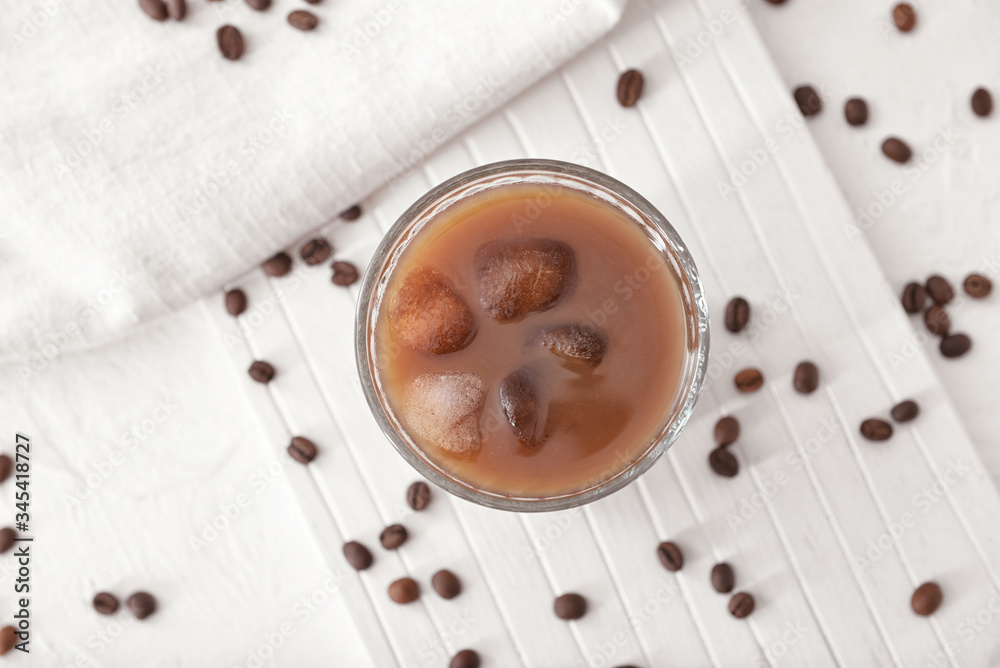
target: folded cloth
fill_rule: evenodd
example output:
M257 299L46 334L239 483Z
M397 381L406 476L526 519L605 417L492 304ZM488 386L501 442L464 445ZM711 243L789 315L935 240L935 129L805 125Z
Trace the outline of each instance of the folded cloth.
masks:
M511 0L483 3L466 0L387 0L379 4L342 0L307 5L280 1L260 12L241 0L190 0L184 20L153 21L135 1L40 0L9 5L5 10L5 56L0 78L4 99L0 133L0 300L5 323L0 334L0 361L27 361L112 340L138 323L179 308L248 269L419 162L445 140L568 59L615 24L626 0ZM246 49L238 61L222 58L215 33L225 23L240 28ZM305 33L288 24L287 13L306 8L320 19L316 29Z

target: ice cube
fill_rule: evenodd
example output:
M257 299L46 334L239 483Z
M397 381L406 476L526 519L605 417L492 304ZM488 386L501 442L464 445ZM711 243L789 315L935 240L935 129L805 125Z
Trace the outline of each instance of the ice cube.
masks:
M520 445L529 450L534 450L544 439L545 419L547 411L547 402L542 394L538 380L534 373L526 368L521 368L506 377L499 386L499 395L502 411L511 426Z
M571 282L575 274L575 262L573 250L563 242L544 239L530 239L509 241L500 240L486 243L477 251L475 263L479 281L481 306L490 317L499 320L510 320L533 311L540 311L550 307L571 287Z
M481 445L479 422L484 406L486 391L483 381L477 374L465 372L425 373L413 381L405 395L403 405L404 420L418 438L449 453L464 457L474 454Z
M607 343L603 334L595 327L585 324L574 323L545 328L532 337L530 343L543 346L563 359L580 362L592 368L600 364L607 351Z
M472 312L445 275L431 267L418 267L405 276L400 286L391 299L388 314L391 329L396 339L404 345L415 349L437 354L444 354L454 352L466 346L473 338L475 327Z

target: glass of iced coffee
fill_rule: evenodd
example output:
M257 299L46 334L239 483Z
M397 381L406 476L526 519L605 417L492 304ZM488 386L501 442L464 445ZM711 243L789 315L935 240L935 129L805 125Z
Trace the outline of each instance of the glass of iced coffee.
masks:
M602 173L578 165L546 160L513 160L484 166L456 176L430 191L403 214L383 240L366 273L357 314L356 353L361 382L373 414L395 449L422 475L457 496L490 507L518 511L555 511L593 501L623 487L650 467L673 442L689 418L702 387L709 344L708 311L697 269L685 245L663 215L635 191Z

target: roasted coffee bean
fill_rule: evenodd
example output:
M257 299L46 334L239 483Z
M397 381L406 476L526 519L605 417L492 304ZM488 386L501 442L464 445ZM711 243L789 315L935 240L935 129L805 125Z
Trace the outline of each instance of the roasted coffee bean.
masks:
M265 384L271 381L275 375L275 371L272 365L266 362L257 360L252 363L248 371L249 375L254 381Z
M892 408L890 412L893 419L898 422L907 422L916 418L919 413L919 406L914 400L904 400Z
M750 594L743 592L739 592L731 597L728 608L731 614L737 618L744 618L748 616L753 612L755 605L754 599Z
M883 420L874 418L864 420L860 427L860 432L862 436L868 440L875 441L883 441L887 440L892 436L893 430L892 425Z
M555 598L554 607L555 614L560 618L566 620L574 620L582 618L586 612L587 607L587 603L585 598L578 594L572 593L568 593Z
M14 463L11 457L5 454L0 454L0 483L6 481L10 476L13 471Z
M934 613L939 607L943 600L943 593L939 585L933 582L927 582L920 585L914 592L911 598L911 606L915 613L922 616L928 616Z
M865 100L861 98L850 98L845 104L844 110L846 121L853 126L862 126L867 122L869 114L868 110L868 106Z
M359 278L359 273L357 268L351 263L344 261L338 261L333 263L332 268L333 269L332 282L336 285L345 287L354 284Z
M262 267L266 274L273 277L281 277L287 275L291 269L292 263L292 259L286 252L279 252L271 258L264 262Z
M297 10L290 13L287 18L289 24L295 28L302 31L310 31L316 28L319 22L319 18L315 15L308 11L302 10Z
M371 566L373 562L373 557L370 551L362 544L356 541L350 541L343 546L343 553L348 563L356 570L360 571L365 570Z
M947 358L953 358L962 356L970 350L972 346L972 342L969 336L960 333L958 334L952 334L942 339L939 346L942 355Z
M915 9L910 5L906 3L900 3L895 6L892 11L892 17L895 24L901 32L909 32L913 30L916 24L917 20Z
M355 205L343 211L338 216L343 220L348 222L357 220L362 214L362 210L359 205Z
M318 4L323 0L305 0L307 3L312 4Z
M675 572L680 570L683 566L683 553L675 543L667 541L660 543L657 549L657 554L661 563L668 571Z
M720 593L727 593L731 592L735 584L735 576L732 567L726 562L716 564L712 569L711 574L711 580L713 588Z
M738 460L736 458L727 447L721 446L712 451L709 456L709 462L710 466L715 473L724 477L732 477L736 476L739 470Z
M784 4L785 1L786 3L786 0L765 0L770 4L775 5L779 5Z
M819 374L818 369L815 364L809 361L803 361L797 365L793 378L793 385L796 391L805 394L811 393L817 389L819 380Z
M247 304L247 298L244 292L239 289L233 289L225 293L225 306L228 313L234 317L240 315L246 310Z
M973 94L971 100L971 105L975 114L981 117L989 116L992 111L993 106L993 102L991 94L986 88L978 88Z
M935 304L928 309L924 314L925 327L933 334L941 336L947 335L950 329L950 319L946 311L942 306Z
M8 625L0 629L0 655L5 655L14 648L17 643L17 632L13 626Z
M935 303L942 305L949 303L954 298L954 291L949 281L940 275L934 275L926 280L926 289L928 294Z
M246 0L247 4L252 8L259 11L263 11L267 9L271 6L271 0Z
M794 94L795 101L801 113L805 117L810 117L818 114L822 109L822 100L816 90L811 85L804 85L795 89Z
M307 265L313 266L324 262L331 257L333 251L333 247L325 238L317 237L306 242L300 251L300 255Z
M405 543L408 537L408 533L405 527L400 524L395 524L389 526L384 529L380 536L380 540L384 548L389 550L393 550L398 548Z
M992 287L992 283L987 277L977 274L971 274L964 280L963 285L964 290L970 297L978 299L987 297L991 293Z
M235 27L231 25L224 25L217 30L217 43L223 57L229 60L237 60L243 55L244 49L244 41L241 32Z
M118 610L119 606L119 600L113 594L106 592L100 592L93 597L93 607L99 614L106 615L112 614Z
M718 445L725 446L732 444L738 439L740 432L740 425L738 420L731 416L727 416L720 419L715 426L714 436Z
M165 21L168 16L168 12L166 4L161 0L139 0L139 4L142 10L149 16L155 20L160 21Z
M180 21L185 18L187 9L186 0L167 0L167 8L168 14L172 19Z
M0 554L5 553L11 549L14 545L17 534L13 528L7 527L0 529Z
M464 649L457 653L451 660L449 664L449 668L480 668L480 657L474 650L468 649Z
M390 598L395 602L401 604L407 604L417 600L420 595L420 587L416 581L408 577L404 577L391 583L388 589Z
M631 107L635 105L641 96L644 84L644 79L642 73L635 69L629 69L620 76L617 87L617 98L622 107Z
M126 599L126 605L135 617L141 620L146 618L153 614L157 608L157 600L149 593L140 591L133 594Z
M314 460L318 453L318 447L310 440L304 437L296 436L292 438L287 450L290 456L295 460L303 464L307 464Z
M927 297L927 292L923 285L912 281L905 286L902 296L902 304L904 309L907 313L914 314L919 313L923 310Z
M452 599L459 595L462 589L460 581L456 575L447 569L436 572L432 577L431 583L434 589L443 599Z
M741 297L735 297L728 303L725 314L725 326L730 332L737 333L743 330L749 321L750 317L750 307L747 301Z
M737 373L734 380L737 388L740 392L747 393L754 392L760 389L764 383L764 378L761 372L755 368L747 368Z
M898 163L902 164L908 162L912 156L912 151L906 143L895 137L889 137L882 143L882 151L886 157Z
M420 511L424 509L430 501L431 495L431 491L428 485L422 481L416 481L408 488L406 496L407 503L414 511Z

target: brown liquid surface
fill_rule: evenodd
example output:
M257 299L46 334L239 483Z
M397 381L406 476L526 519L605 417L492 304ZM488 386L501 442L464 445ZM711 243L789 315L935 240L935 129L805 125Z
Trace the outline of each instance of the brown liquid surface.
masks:
M426 455L449 475L486 492L543 498L585 489L619 472L644 452L660 429L677 389L685 353L685 325L683 309L675 277L643 231L616 210L594 198L563 187L516 184L481 193L448 210L426 226L404 252L392 277L376 325L378 373L394 413L405 426L402 400L407 387L420 374L451 371L474 372L482 378L488 390L480 426L483 447L472 458L457 458L429 443L420 443ZM576 277L573 287L549 308L506 323L493 320L481 310L474 258L478 249L489 240L550 239L567 243L575 253ZM413 268L429 265L446 275L474 314L477 332L468 347L440 356L397 345L384 308L402 279ZM508 374L527 365L539 376L549 399L545 441L530 453L520 446L500 407L498 386ZM581 322L599 328L607 342L607 351L600 364L592 369L578 363L568 363L544 347L525 344L542 327Z

